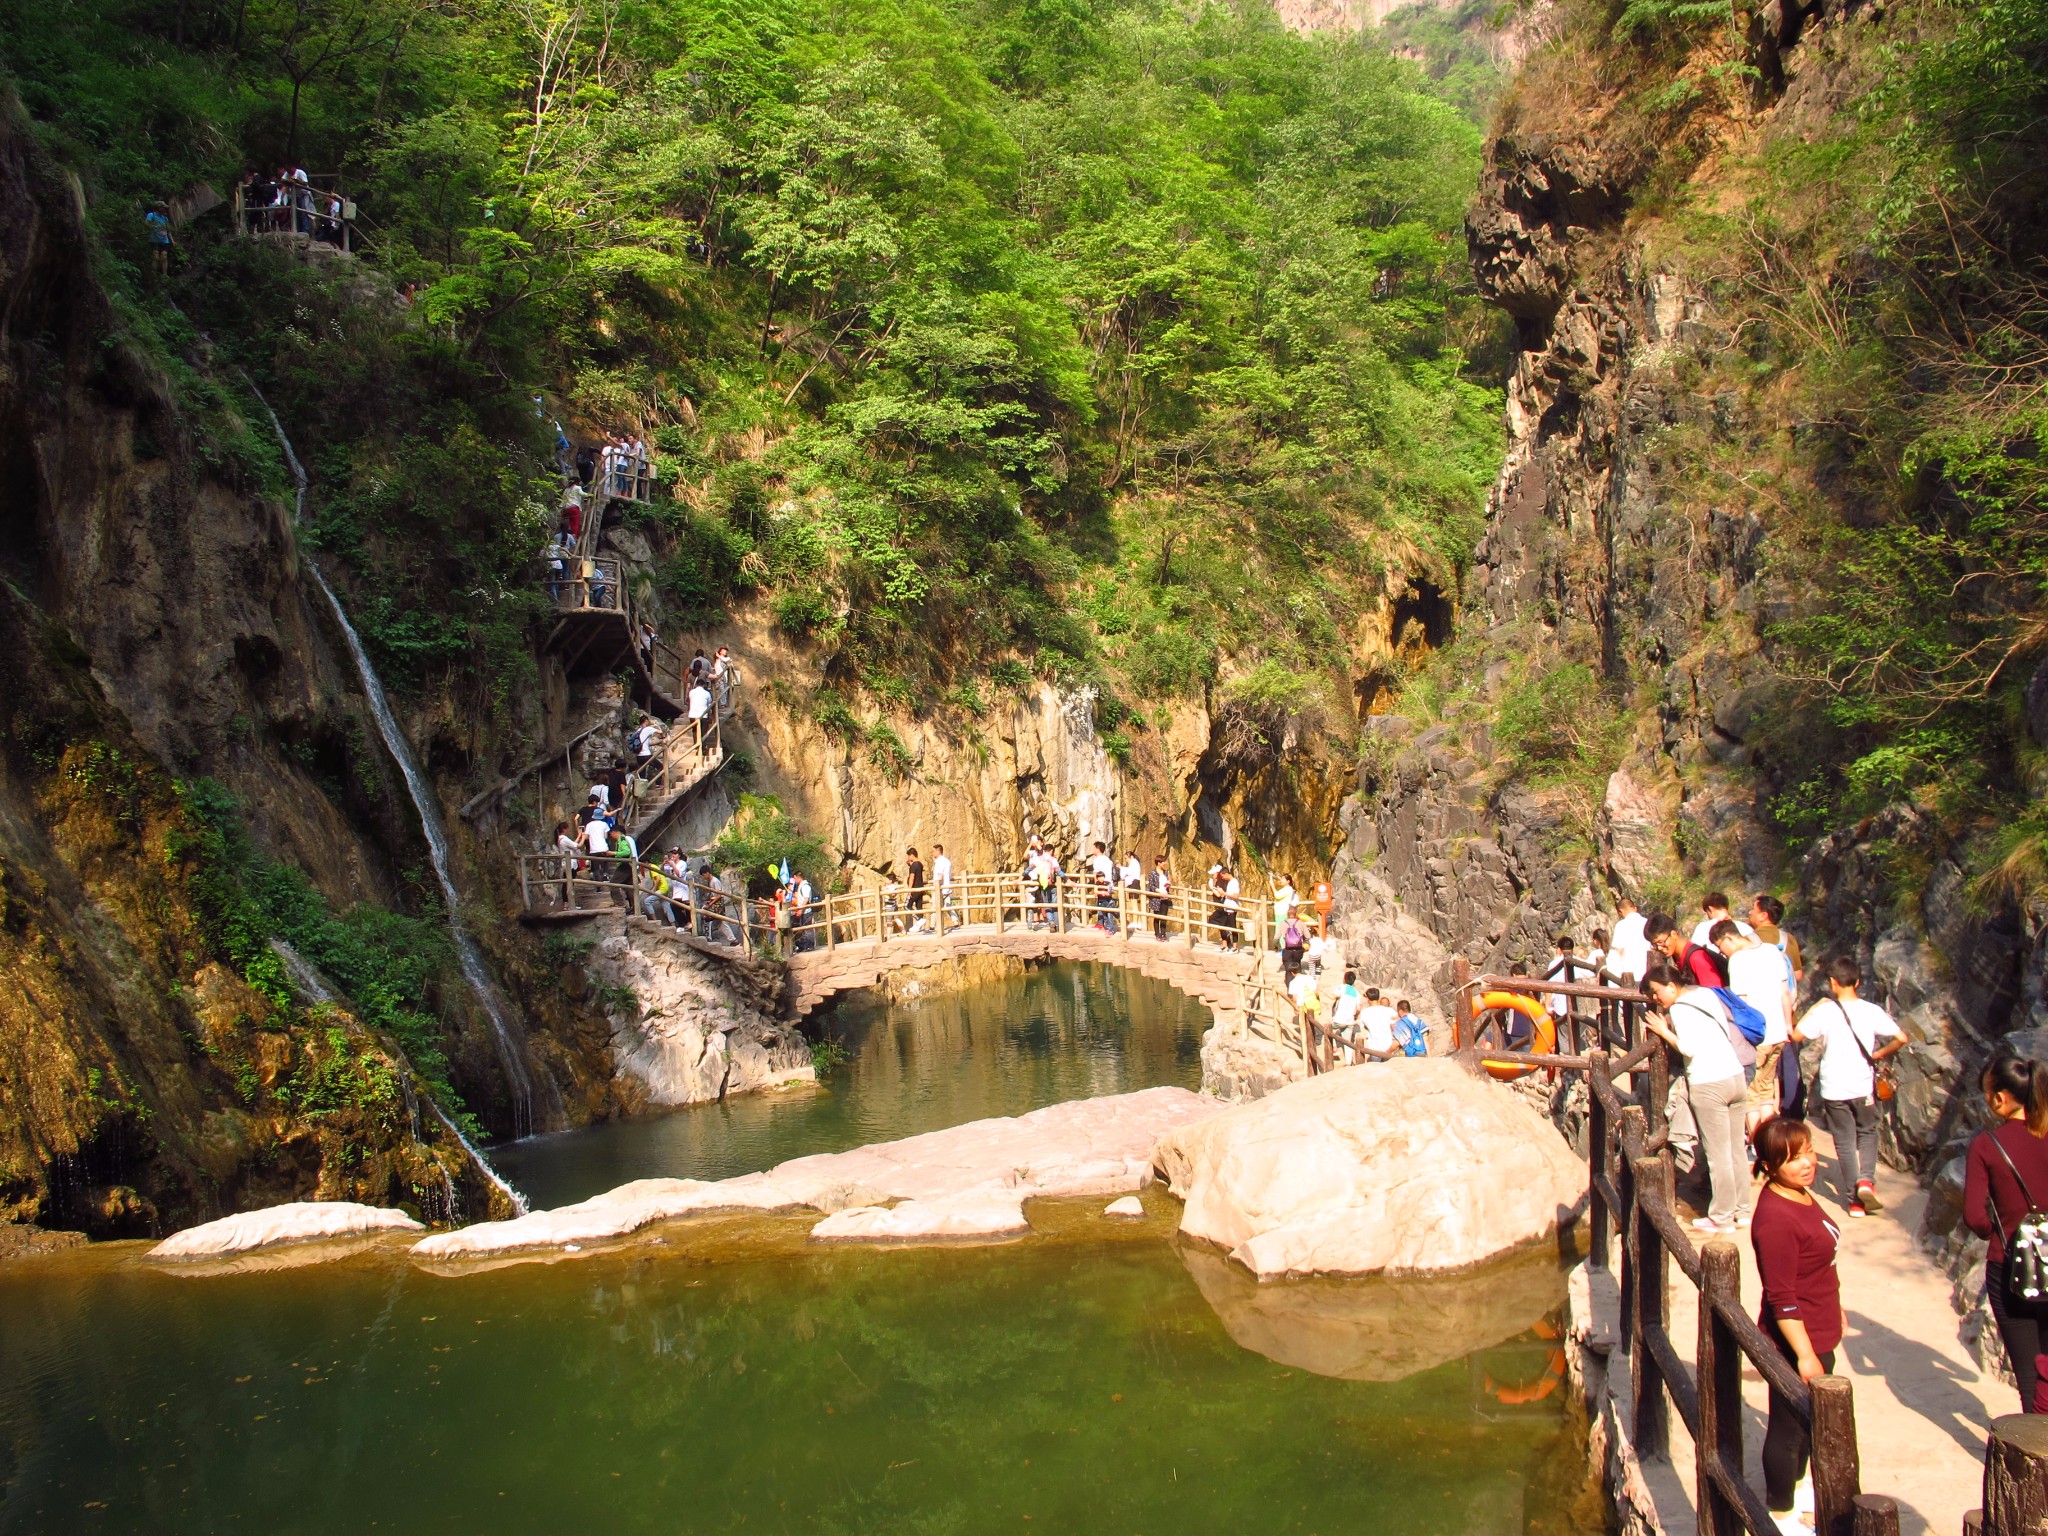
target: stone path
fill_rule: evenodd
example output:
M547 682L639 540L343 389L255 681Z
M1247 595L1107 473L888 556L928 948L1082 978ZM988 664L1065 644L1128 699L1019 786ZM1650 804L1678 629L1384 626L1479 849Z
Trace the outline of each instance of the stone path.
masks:
M1988 1421L2018 1409L2015 1389L1984 1374L1961 1344L1948 1281L1915 1242L1926 1198L1914 1176L1882 1169L1877 1187L1887 1209L1869 1218L1851 1221L1834 1211L1843 1234L1837 1261L1849 1328L1835 1368L1852 1379L1864 1491L1888 1495L1899 1501L1902 1536L1960 1536L1964 1513L1981 1504L1982 1456ZM1673 1412L1673 1478L1649 1477L1669 1532L1694 1529L1692 1444ZM1759 1456L1767 1408L1767 1389L1753 1368L1744 1367L1744 1445L1750 1478L1762 1487ZM1673 1269L1671 1333L1684 1359L1693 1360L1698 1292ZM1744 1301L1754 1310L1760 1299L1753 1255L1744 1232L1741 1241ZM1829 1162L1833 1147L1823 1132L1817 1138Z

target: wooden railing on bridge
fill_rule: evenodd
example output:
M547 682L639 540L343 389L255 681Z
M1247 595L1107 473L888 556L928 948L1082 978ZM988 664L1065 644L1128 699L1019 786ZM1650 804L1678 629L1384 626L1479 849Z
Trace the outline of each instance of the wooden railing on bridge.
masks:
M1669 1457L1671 1404L1695 1445L1697 1530L1704 1536L1778 1536L1780 1528L1761 1493L1744 1478L1741 1372L1745 1360L1810 1428L1816 1536L1899 1536L1899 1514L1893 1499L1862 1495L1851 1381L1831 1374L1807 1384L1744 1307L1740 1287L1741 1257L1735 1243L1716 1238L1696 1249L1676 1211L1674 1163L1666 1115L1670 1076L1665 1044L1642 1027L1652 1002L1632 989L1489 974L1460 986L1467 1001L1493 990L1595 1003L1593 1015L1566 1014L1559 1031L1570 1036L1573 1052L1535 1054L1504 1049L1499 1023L1460 1003L1460 1043L1480 1065L1585 1073L1588 1089L1587 1125L1589 1268L1609 1272L1616 1229L1620 1238L1620 1327L1630 1359L1630 1434L1638 1456ZM1690 1367L1679 1357L1667 1324L1668 1269L1672 1263L1700 1293L1695 1363Z
M959 873L946 885L879 887L819 896L799 912L779 900L747 896L706 877L670 882L665 895L654 878L654 861L545 851L520 856L521 891L525 915L536 921L565 920L626 910L670 924L735 957L778 958L846 945L922 937L1031 931L1061 933L1096 932L1132 943L1175 943L1246 956L1242 1013L1248 1029L1264 1033L1309 1063L1310 1051L1293 1008L1269 977L1273 903L1262 898L1239 898L1237 910L1227 911L1209 889L1180 887L1160 896L1119 883L1105 891L1089 876L1065 874L1044 888L1018 873Z

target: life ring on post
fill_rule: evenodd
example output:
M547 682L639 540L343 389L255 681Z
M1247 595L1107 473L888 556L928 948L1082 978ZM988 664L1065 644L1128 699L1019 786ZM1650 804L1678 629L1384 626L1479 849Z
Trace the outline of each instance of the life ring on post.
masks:
M1554 1053L1556 1041L1555 1021L1546 1008L1536 999L1523 993L1503 991L1488 991L1479 997L1479 1015L1496 1010L1518 1012L1529 1018L1532 1026L1531 1052L1538 1054ZM1519 1078L1537 1069L1502 1060L1486 1059L1482 1063L1486 1071L1497 1080L1510 1081Z

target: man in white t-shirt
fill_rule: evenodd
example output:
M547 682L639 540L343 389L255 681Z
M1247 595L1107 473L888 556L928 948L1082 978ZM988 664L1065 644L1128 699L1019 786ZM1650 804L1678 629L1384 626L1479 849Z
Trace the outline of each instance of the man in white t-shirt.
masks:
M942 844L934 843L930 874L930 878L938 893L938 904L941 910L955 905L953 897L953 865Z
M1789 1037L1794 1003L1788 960L1777 948L1745 935L1731 922L1717 923L1710 936L1728 964L1730 990L1764 1017L1764 1035L1757 1047L1757 1062L1749 1090L1750 1112L1754 1122L1770 1112L1782 1112L1784 1100L1780 1071L1785 1046Z
M1816 1084L1824 1117L1836 1147L1838 1188L1849 1216L1860 1217L1880 1207L1873 1184L1877 1161L1876 1134L1875 1064L1895 1055L1908 1041L1903 1031L1884 1009L1857 996L1861 973L1853 958L1838 955L1827 968L1830 997L1806 1011L1789 1035L1792 1043L1819 1040L1825 1042Z
M1345 1040L1346 1063L1350 1064L1356 1060L1353 1039L1362 1003L1362 996L1356 984L1356 972L1347 970L1333 1004L1331 1022L1333 1030Z
M1608 969L1614 977L1638 983L1648 969L1650 950L1647 934L1647 920L1633 899L1625 896L1618 900L1619 917L1614 927L1609 948Z
M712 706L712 695L702 678L693 681L688 693L688 718L695 734L701 756L709 753L708 719Z
M1394 1050L1393 1027L1398 1017L1397 1011L1384 1000L1378 988L1369 986L1365 993L1363 1006L1359 1009L1358 1024L1364 1047L1371 1052L1390 1053Z
M1755 939L1755 932L1748 924L1732 917L1728 896L1718 891L1708 895L1703 902L1704 916L1693 931L1691 942L1703 948L1711 948L1711 933L1715 924L1721 921L1735 921L1739 930L1744 936Z

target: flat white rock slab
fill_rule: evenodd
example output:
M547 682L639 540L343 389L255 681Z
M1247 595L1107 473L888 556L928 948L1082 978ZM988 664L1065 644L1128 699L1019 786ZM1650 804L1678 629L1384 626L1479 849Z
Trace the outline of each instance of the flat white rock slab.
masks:
M279 1245L351 1237L385 1231L424 1231L423 1225L402 1211L347 1202L294 1202L218 1219L174 1234L148 1251L151 1258L180 1260L211 1259Z
M893 1142L790 1160L768 1171L720 1181L641 1180L570 1206L436 1234L415 1245L413 1255L424 1260L479 1258L522 1250L583 1246L625 1236L654 1222L721 1211L815 1209L829 1218L813 1231L820 1238L976 1237L1010 1234L1022 1227L1021 1202L1036 1197L1121 1195L1145 1187L1151 1180L1154 1151L1164 1136L1217 1115L1225 1106L1182 1088L1159 1087L1132 1093L1056 1104L1024 1115L982 1120ZM916 1204L920 1210L872 1210L892 1202Z
M1127 1195L1113 1201L1104 1208L1104 1216L1123 1218L1142 1218L1145 1214L1145 1208L1137 1195Z

